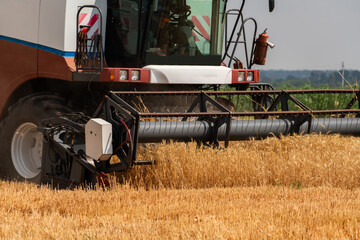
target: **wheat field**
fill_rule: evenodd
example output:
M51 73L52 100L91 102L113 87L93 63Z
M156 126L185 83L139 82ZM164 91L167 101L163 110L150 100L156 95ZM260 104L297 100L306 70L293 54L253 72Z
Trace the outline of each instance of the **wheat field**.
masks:
M301 239L360 239L360 161L359 138L350 137L315 135L308 135L232 143L228 149L197 148L194 144L173 143L148 146L140 151L140 158L148 160L158 160L155 166L138 168L123 176L119 176L122 184L114 182L110 188L103 189L52 190L45 186L39 187L28 183L0 182L0 239Z

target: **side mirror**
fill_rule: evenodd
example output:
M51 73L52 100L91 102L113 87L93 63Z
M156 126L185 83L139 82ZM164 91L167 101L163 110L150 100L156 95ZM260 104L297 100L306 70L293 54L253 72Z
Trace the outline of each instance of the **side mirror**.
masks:
M269 12L272 12L274 10L275 4L275 0L269 0Z

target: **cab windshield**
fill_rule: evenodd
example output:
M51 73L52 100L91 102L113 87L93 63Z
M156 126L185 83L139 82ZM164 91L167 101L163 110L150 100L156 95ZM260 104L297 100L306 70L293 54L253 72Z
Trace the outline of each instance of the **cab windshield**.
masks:
M220 65L223 40L223 29L224 15L226 0L108 0L108 13L105 51L107 62L114 66L125 65L134 65L141 66L153 64L170 65Z
M153 5L148 34L146 39L145 60L146 64L196 64L219 65L223 38L222 32L223 28L223 18L225 3L223 0L155 0Z

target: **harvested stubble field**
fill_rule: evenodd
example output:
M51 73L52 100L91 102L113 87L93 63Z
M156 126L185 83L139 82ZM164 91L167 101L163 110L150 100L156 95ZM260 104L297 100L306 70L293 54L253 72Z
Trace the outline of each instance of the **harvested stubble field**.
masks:
M195 145L178 143L148 147L139 154L144 159L158 159L156 166L138 168L123 177L123 184L114 184L111 188L104 190L79 189L74 191L66 190L53 190L24 183L0 182L0 238L5 239L261 239L265 238L286 239L322 239L326 238L347 239L360 239L360 150L359 146L360 138L350 137L309 135L305 136L285 137L280 139L270 138L265 140L234 143L227 149L219 150L209 149L196 149Z

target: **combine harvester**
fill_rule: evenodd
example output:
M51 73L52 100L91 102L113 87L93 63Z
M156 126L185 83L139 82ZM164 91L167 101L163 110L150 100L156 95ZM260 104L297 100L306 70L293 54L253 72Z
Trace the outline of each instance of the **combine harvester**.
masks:
M135 165L146 165L152 162L136 158L139 144L167 141L192 141L211 146L219 146L222 140L226 148L231 141L310 132L335 133L356 135L360 133L359 90L319 90L275 91L269 84L259 83L260 72L251 68L255 64L265 65L267 48L272 46L265 31L258 36L256 20L252 18L244 19L242 13L245 4L244 0L238 9L225 12L227 0L30 0L24 1L0 0L0 68L1 156L0 173L3 178L53 184L54 186L65 187L94 182L99 178L106 179L106 173L125 172ZM245 65L236 56L238 46L243 46L245 58ZM270 12L274 7L274 0L269 0ZM248 42L249 26L253 34ZM333 102L332 111L325 104Z

